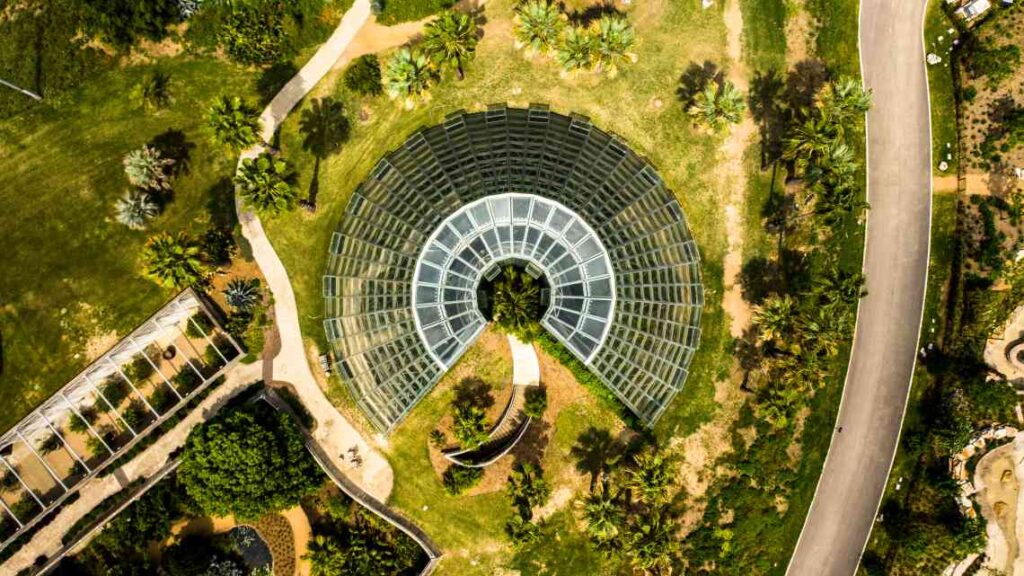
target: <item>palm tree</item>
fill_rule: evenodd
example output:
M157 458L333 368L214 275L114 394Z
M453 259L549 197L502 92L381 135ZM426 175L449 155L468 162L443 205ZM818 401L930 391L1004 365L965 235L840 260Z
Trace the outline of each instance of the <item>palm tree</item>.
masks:
M649 513L638 517L629 527L629 532L626 536L627 541L626 550L633 568L644 574L671 574L673 562L679 553L680 545L679 541L675 534L677 527L659 510L654 510Z
M624 16L603 15L598 22L597 49L597 59L599 69L607 71L608 75L612 77L618 74L618 63L629 62L636 62L637 56L629 51L635 45L636 39L635 31L633 27Z
M520 546L536 542L540 536L539 526L523 516L516 514L506 523L505 530L509 538L515 545Z
M267 151L257 157L243 160L234 180L240 195L246 204L260 213L273 216L293 208L297 200L297 190L293 185L294 173L284 159L275 157Z
M872 94L858 80L848 77L843 77L825 86L817 96L817 105L823 117L837 124L840 130L850 120L862 116L870 109L872 101Z
M129 152L123 159L123 164L126 177L133 186L149 190L171 190L169 168L174 164L174 160L170 158L164 158L159 150L148 145L144 145L140 148Z
M549 52L555 49L558 44L565 25L565 18L556 5L546 0L531 0L517 7L513 20L516 50L527 46L526 56L530 57L541 52Z
M584 501L583 510L584 517L587 523L587 533L599 543L606 543L616 538L619 534L624 522L624 512L617 502L617 496L607 489L590 493Z
M537 322L540 314L540 288L531 276L523 270L518 269L513 266L506 266L501 276L494 285L493 317L497 326L504 331L515 335L528 342L537 336L539 330Z
M145 274L158 283L166 287L179 288L200 284L208 278L209 271L203 260L202 251L198 243L183 233L172 235L167 232L149 238L142 254Z
M760 331L759 342L764 342L781 340L792 333L796 318L795 302L790 295L778 296L774 295L767 298L762 305L755 310L753 321Z
M667 495L667 489L672 482L673 474L671 470L671 461L654 451L650 451L637 454L633 457L635 468L629 470L629 483L634 495L638 501L648 504L656 504L662 502Z
M407 109L411 109L414 104L414 98L425 95L435 80L436 75L427 58L420 51L407 48L402 48L395 53L388 62L384 75L384 85L390 99L403 98Z
M589 30L578 26L572 26L567 30L561 43L557 50L556 59L563 69L563 73L573 74L581 70L588 70L594 65L597 48L595 38Z
M731 83L727 81L722 83L720 87L716 82L710 81L705 84L705 88L694 97L694 104L689 108L689 113L713 130L719 130L730 124L741 122L743 113L746 109L742 93Z
M237 310L243 311L247 311L251 310L258 305L262 297L262 293L259 281L254 278L236 278L231 280L223 291L225 299L229 306Z
M523 510L528 510L545 504L551 495L551 487L543 477L543 469L539 466L525 461L516 466L512 471L508 479L508 490L515 504Z
M159 214L159 206L149 193L143 190L133 189L125 193L125 195L118 199L115 205L116 220L131 229L140 230L144 228L149 220Z
M468 14L448 10L444 12L435 20L426 25L424 33L423 46L429 56L438 66L455 68L458 80L464 79L463 63L472 58L478 41L476 23Z
M214 142L235 150L242 150L258 142L260 137L260 123L258 111L239 97L222 96L215 101L208 111L207 116L207 124Z
M142 81L133 88L131 96L138 106L148 111L164 108L170 104L172 100L170 92L170 75L160 70L155 70L145 76Z
M784 158L791 160L802 160L810 163L815 162L825 156L836 143L838 135L834 126L824 119L811 117L802 124L794 128L784 143Z

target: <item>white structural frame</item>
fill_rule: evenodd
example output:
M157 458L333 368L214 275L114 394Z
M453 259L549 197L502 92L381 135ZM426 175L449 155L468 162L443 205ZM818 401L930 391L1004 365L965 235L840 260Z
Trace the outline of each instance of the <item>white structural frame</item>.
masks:
M413 316L418 335L432 358L442 370L447 371L473 343L487 325L479 308L477 290L486 273L503 262L520 261L534 265L549 281L552 297L540 324L587 365L599 352L614 321L615 299L615 274L607 251L599 236L582 216L555 200L532 194L507 193L484 197L465 205L444 219L425 242L416 263L412 293ZM576 284L582 285L583 295L578 297L583 303L576 325L570 326L557 318L562 288ZM591 281L607 280L611 288L608 297L591 294ZM569 339L578 335L593 343L591 350L582 350ZM582 329L587 322L600 322L600 333L596 338ZM463 330L453 329L452 321L467 317L471 319ZM448 291L460 292L464 297L458 301L444 300L444 293ZM529 202L525 215L516 215L516 200ZM423 322L426 309L435 309L439 316L430 322ZM435 291L436 301L421 302L421 292ZM599 312L592 311L590 301L601 301L607 309ZM458 314L449 316L445 305L461 305ZM443 331L443 340L433 341L428 333ZM443 356L439 352L454 341L457 347ZM469 263L461 256L468 252L475 260ZM426 274L438 275L436 281L424 280ZM515 229L523 230L521 239L516 238ZM495 245L484 240L490 235ZM496 210L507 206L507 212ZM586 245L588 252L581 252ZM544 240L552 241L544 246Z

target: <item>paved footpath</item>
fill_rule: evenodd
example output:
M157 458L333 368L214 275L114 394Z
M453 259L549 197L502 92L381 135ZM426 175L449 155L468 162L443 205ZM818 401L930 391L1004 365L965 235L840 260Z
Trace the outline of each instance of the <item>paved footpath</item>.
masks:
M93 478L80 488L78 499L72 503L62 507L54 520L36 532L32 539L0 566L0 574L17 574L23 569L31 567L36 559L41 556L50 557L61 550L63 536L70 527L109 497L121 492L123 487L116 476L120 476L129 483L155 474L163 468L172 453L182 447L192 429L206 420L208 416L249 384L261 379L262 367L259 363L237 365L225 375L225 381L219 386L174 427L133 459L119 466L117 473Z
M896 449L916 355L928 267L931 196L931 142L922 25L926 0L861 0L860 41L864 82L874 92L874 105L868 116L868 199L870 204L864 262L868 294L860 303L854 344L836 430L814 500L787 573L792 576L853 576L871 530Z
M270 361L273 380L291 383L318 424L313 436L332 460L333 464L362 489L382 502L386 502L393 488L393 470L385 457L330 403L311 372L301 331L295 295L285 268L266 235L259 217L238 202L237 209L243 234L252 247L253 256L261 270L273 295L275 320L281 340L280 352ZM281 90L262 113L263 141L270 141L282 121L295 106L332 68L358 33L370 20L370 0L357 0L344 15L337 29L295 76ZM266 149L262 143L244 152L239 160L254 157ZM346 457L353 447L357 450L362 462L357 468Z

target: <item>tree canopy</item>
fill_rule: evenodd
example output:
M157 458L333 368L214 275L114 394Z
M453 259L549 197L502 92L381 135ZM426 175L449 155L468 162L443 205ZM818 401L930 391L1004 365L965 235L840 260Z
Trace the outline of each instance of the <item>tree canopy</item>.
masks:
M307 453L299 430L287 415L275 411L262 402L234 411L196 428L188 438L178 475L187 492L206 513L221 516L232 514L239 520L254 520L269 513L295 506L303 496L315 492L322 482L322 475L312 457Z

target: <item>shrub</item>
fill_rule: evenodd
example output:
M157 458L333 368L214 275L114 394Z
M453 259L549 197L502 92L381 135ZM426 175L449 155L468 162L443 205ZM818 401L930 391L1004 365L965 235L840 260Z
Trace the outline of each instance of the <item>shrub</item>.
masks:
M126 409L122 411L121 416L131 429L138 433L145 426L149 413L147 406L139 399L133 399L129 404Z
M260 401L227 413L196 428L188 437L178 474L180 480L188 493L206 513L221 516L233 513L240 521L251 521L269 513L295 506L302 497L316 491L323 479L321 472L305 448L303 438L295 424L288 416L277 412Z
M463 447L471 449L480 446L487 438L487 424L484 410L478 406L468 405L455 406L453 433L455 437Z
M447 444L447 438L443 431L435 428L430 432L429 439L433 446L439 449L443 449Z
M381 70L380 63L376 55L370 54L359 57L348 66L343 75L343 82L346 88L361 95L372 96L377 96L383 93L383 87L381 81Z
M167 190L171 189L170 180L170 168L174 163L173 159L163 157L162 153L157 148L145 145L140 148L130 151L123 159L123 163L125 174L130 184L136 187L147 190Z
M128 48L140 37L156 40L160 40L166 35L168 26L179 21L180 15L177 0L81 0L86 8L85 21L86 29L99 35L107 41L121 48Z
M547 402L546 389L540 386L527 388L525 402L523 410L526 415L535 419L542 417L547 407Z
M143 267L146 276L164 287L181 289L187 286L196 286L205 283L212 272L204 262L201 248L195 240L183 233L172 235L168 233L162 233L149 238L142 252Z
M265 152L254 159L250 158L243 160L235 179L239 194L247 206L264 215L277 215L295 208L298 198L298 191L294 185L295 173L287 161Z
M184 396L189 394L199 386L202 382L202 378L197 374L188 366L183 366L181 369L171 380L178 391Z
M237 248L233 232L226 228L215 227L206 231L200 240L203 253L210 262L217 265L225 265L230 264L232 258Z
M137 384L151 377L156 372L153 366L144 355L138 355L128 365L121 367L124 373L132 382Z
M223 96L213 102L207 113L207 127L210 133L210 138L216 143L238 151L246 148L258 142L260 138L260 127L259 112L239 97Z
M106 381L98 388L101 394L113 407L117 408L128 395L130 390L127 384L119 374L114 374L106 379Z
M458 495L478 484L483 476L483 470L479 468L468 468L456 465L452 465L444 472L442 480L445 491L452 496Z
M203 339L204 335L208 335L212 333L214 326L212 321L204 312L198 312L189 319L184 333L190 338L197 339Z
M177 403L177 398L166 384L162 383L157 385L152 393L147 399L150 405L160 414L164 414Z
M266 1L234 3L216 37L231 59L242 64L251 65L269 64L284 58L288 49L287 37L285 33L285 6L283 2Z

